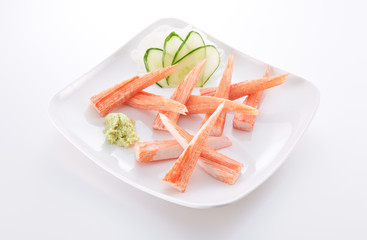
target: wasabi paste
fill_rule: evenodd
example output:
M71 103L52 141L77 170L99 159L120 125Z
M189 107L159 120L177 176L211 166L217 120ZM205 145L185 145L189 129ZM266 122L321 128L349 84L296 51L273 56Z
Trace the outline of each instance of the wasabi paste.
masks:
M105 134L106 140L109 144L115 144L121 147L127 148L131 145L139 141L139 137L135 130L135 122L131 119L128 118L125 114L119 113L111 113L106 116L104 123L105 125L103 132Z

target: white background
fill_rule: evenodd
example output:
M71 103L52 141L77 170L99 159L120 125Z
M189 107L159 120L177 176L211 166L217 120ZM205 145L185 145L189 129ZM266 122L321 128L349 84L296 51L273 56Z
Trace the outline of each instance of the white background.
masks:
M367 82L366 71L367 63L366 4L362 1L211 1L206 3L198 1L84 1L11 1L0 0L0 125L0 239L237 239L367 239L367 158L366 154L367 112ZM47 114L49 102L53 95L103 60L149 24L162 17L176 17L191 23L226 43L254 57L308 79L320 89L321 101L319 109L309 128L280 169L260 187L244 199L224 207L201 210L186 208L158 199L131 187L103 171L75 148L52 126Z

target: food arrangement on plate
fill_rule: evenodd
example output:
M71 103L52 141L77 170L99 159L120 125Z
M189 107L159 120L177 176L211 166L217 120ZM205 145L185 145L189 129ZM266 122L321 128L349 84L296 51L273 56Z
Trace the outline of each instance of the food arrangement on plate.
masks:
M166 17L151 24L124 44L115 52L95 67L60 91L52 98L49 108L49 116L56 127L71 143L102 169L126 183L142 191L167 201L188 207L203 208L226 205L243 198L269 178L283 163L311 122L319 104L320 97L318 89L309 81L293 74L284 75L288 72L272 66L266 70L268 64L237 50L184 21ZM163 54L165 41L171 32L175 32L166 46L170 53L166 58L174 58L176 47L187 38L190 32L198 32L204 41L204 46L210 45L216 48L220 57L219 65L214 73L206 72L209 79L204 81L199 77L200 84L194 87L185 103L177 100L184 97L176 92L182 82L174 84L169 79L179 68L179 63L163 66ZM184 174L189 180L185 193L181 195L182 184L173 188L162 182L169 171L184 152L199 130L207 113L211 114L225 101L222 111L218 118L225 112L226 117L222 136L209 136L202 147L190 147L192 152L201 151L200 156L195 165L195 157L187 162L196 166L191 174ZM222 78L232 71L228 99L214 96L217 90L222 91ZM148 59L148 67L154 69L147 71L144 56L149 48L156 48L161 55ZM173 136L167 130L156 130L152 126L159 113L164 113L159 118L165 128L177 135ZM164 118L168 112L179 112L179 122L171 122ZM186 75L206 59L202 72L209 60L207 56L196 55L200 60L188 70ZM90 103L90 97L96 94L96 98L97 112ZM259 111L259 115L248 115L250 106ZM207 132L202 132L196 143L200 145ZM261 90L282 84L281 86L266 90L261 96ZM153 83L161 81L168 86L159 86ZM187 160L181 159L180 164L186 165ZM216 124L207 128L216 128ZM260 100L260 107L255 107ZM266 71L269 76L263 76Z
M192 95L193 87L203 87L210 79L220 64L220 54L215 45L206 45L204 39L198 31L190 31L184 39L175 32L171 32L165 39L162 48L148 48L144 55L144 62L147 73L140 76L126 76L127 80L121 82L91 97L90 102L102 118L106 116L106 127L105 132L107 142L126 147L135 143L136 161L141 162L150 162L169 159L177 159L164 177L163 181L184 192L194 169L197 165L214 178L228 184L235 184L236 180L240 177L243 164L241 159L231 159L215 150L231 146L230 136L222 136L224 125L229 124L226 118L226 112L236 112L233 121L233 128L249 132L253 129L256 117L262 96L262 91L283 84L289 75L268 76L269 65L263 76L257 79L243 81L231 84L234 61L234 56L230 54L217 87L200 88L200 95ZM169 131L174 139L147 141L137 142L139 139L134 130L134 122L122 113L110 113L123 104L143 110L154 110L158 112L153 122L152 128L156 131ZM193 136L178 125L180 115L205 114L200 130ZM170 98L143 90L155 83L161 87L163 92L166 88L176 88ZM242 103L233 100L247 96Z

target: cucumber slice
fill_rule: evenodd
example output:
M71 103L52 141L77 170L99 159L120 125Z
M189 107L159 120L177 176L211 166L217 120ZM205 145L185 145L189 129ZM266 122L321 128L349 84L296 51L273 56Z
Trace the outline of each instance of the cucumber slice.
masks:
M162 61L163 67L166 67L172 65L172 62L175 55L178 49L181 45L183 41L183 40L179 35L174 32L171 32L166 38L164 44L163 53L163 57ZM169 75L166 79L167 83L168 85L169 83Z
M144 57L144 61L145 67L148 73L149 72L154 71L162 68L162 64L163 50L158 48L149 48L145 53ZM157 85L163 88L168 86L166 79L163 79L156 83Z
M179 35L174 32L171 32L166 38L164 43L163 54L163 67L166 67L172 65L172 62L175 55L177 51L181 45L183 41L183 40Z
M169 87L174 87L178 86L185 77L192 69L194 67L203 60L207 57L207 61L204 67L196 85L197 87L201 87L205 84L215 71L218 67L220 62L220 55L218 51L215 46L211 45L205 45L207 46L202 46L195 49L190 52L180 59L177 63L176 71L170 76L169 81Z
M188 34L177 51L172 62L172 64L178 63L177 62L191 51L197 48L205 45L204 41L200 34L198 32L192 31L188 33Z

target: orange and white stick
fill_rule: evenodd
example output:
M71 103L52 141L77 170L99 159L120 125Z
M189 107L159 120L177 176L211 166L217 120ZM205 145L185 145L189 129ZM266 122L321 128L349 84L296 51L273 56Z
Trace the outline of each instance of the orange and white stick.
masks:
M184 149L176 140L167 140L163 141L155 140L156 141L139 142L135 144L135 148L136 160L139 162L147 162L165 160L172 159L176 159L180 156ZM205 144L212 149L219 149L229 147L233 144L228 137L220 136L222 137L210 137L207 139ZM187 143L187 145L193 136L189 135L190 138Z
M223 102L225 102L223 112L228 112L245 113L249 115L254 115L258 114L258 110L250 106L237 102L226 99L209 96L190 95L185 107L185 105L174 100L158 95L142 91L127 101L126 100L125 104L136 108L148 110L153 110L170 111L177 112L181 114L209 114L213 113L218 106Z
M174 73L176 69L175 65L173 65L146 74L140 77L136 76L120 83L91 97L90 101L101 117L106 115L115 108L119 106L145 88L149 86Z
M206 59L205 59L196 66L187 74L185 78L179 85L175 90L171 97L171 99L172 99L179 102L183 104L185 104L189 98L194 87L206 62ZM159 113L165 114L166 116L176 123L177 123L180 116L180 114L175 112L171 112L161 111ZM164 126L161 121L161 120L158 113L153 123L153 129L160 130L165 130Z
M284 83L289 75L290 74L284 74L282 75L270 77L265 77L257 79L252 80L248 80L233 84L231 84L230 89L229 98L230 100L234 100L240 98L249 94L255 93L269 88L277 86ZM207 88L203 88L199 90L201 95L210 96L214 96L214 95L216 91L217 87L211 87Z
M256 116L252 115L248 115L241 113L236 113L233 120L233 127L240 130L247 131L252 131L254 124ZM243 103L250 106L258 109L261 99L263 92L264 91L260 91L252 94L249 94ZM269 69L269 64L263 76L264 77L268 77Z
M187 111L187 109L185 105L181 103L166 97L159 95L157 95L143 91L141 91L131 98L126 101L125 104L136 108L147 110L168 111L176 112L180 114L186 115Z
M229 95L231 81L232 77L234 58L233 54L231 54L228 59L227 64L220 82L218 86L214 95L214 97L228 99ZM226 112L222 112L214 126L210 135L216 136L220 136L222 135L225 122L226 118ZM205 116L202 124L204 124L210 116L209 112Z
M205 96L191 95L189 99L186 103L186 105L188 112L187 114L197 114L208 113L210 114L215 111L215 110L220 104L224 102L225 104L223 111L224 112L234 112L245 113L251 115L255 115L259 114L257 109L238 102L233 101L221 98L214 97L210 96Z

